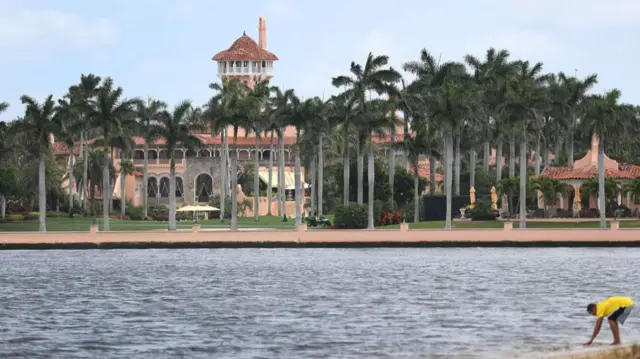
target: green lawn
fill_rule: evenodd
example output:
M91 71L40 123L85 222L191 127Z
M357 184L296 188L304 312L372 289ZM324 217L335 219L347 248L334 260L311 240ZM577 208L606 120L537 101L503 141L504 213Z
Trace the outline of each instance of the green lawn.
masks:
M71 219L64 217L49 217L47 221L47 231L88 231L92 222L92 218L86 217L78 217ZM258 223L252 218L238 217L238 228L261 228L294 230L295 218L290 218L284 223L280 217L269 217L263 216ZM167 222L119 220L111 219L110 226L112 231L142 231L163 230L167 229ZM565 222L535 222L527 222L527 228L599 228L599 221ZM6 223L0 223L0 232L13 232L38 231L38 221L17 221ZM462 222L454 221L453 229L480 229L503 228L503 221L468 221ZM435 222L409 223L409 229L444 229L444 221ZM200 221L201 228L230 228L230 219L222 223L216 219L204 221ZM620 221L620 228L640 228L640 220ZM194 222L177 222L178 229L190 229ZM399 229L399 225L377 227L381 229ZM519 222L513 221L513 228L519 228ZM98 218L97 222L102 230L101 220ZM321 231L322 227L310 228ZM333 221L333 216L327 216Z
M527 228L599 228L599 221L553 222L531 221L527 223ZM501 221L453 221L453 229L480 229L503 228L505 224ZM436 221L432 222L427 222L409 223L409 229L440 229L444 228L444 221ZM620 228L640 228L640 220L634 220L632 221L620 221ZM398 229L400 225L394 225L390 226L379 227L381 228L386 229ZM513 220L513 228L519 228L519 222ZM608 227L610 227L609 222L608 223Z
M88 231L92 222L92 218L86 217L78 217L71 219L64 217L51 217L47 219L47 231ZM140 221L110 219L110 231L141 231L162 230L167 229L168 222ZM258 223L252 218L248 218L238 217L238 228L258 228L287 229L294 230L295 219L289 218L287 222L282 222L282 218L278 217L269 217L263 216ZM0 223L0 232L13 232L38 231L39 228L38 221L15 221L17 222ZM230 220L226 220L222 223L217 218L212 220L200 221L201 228L230 228ZM194 222L177 222L178 229L190 229ZM101 231L102 229L102 219L97 219Z

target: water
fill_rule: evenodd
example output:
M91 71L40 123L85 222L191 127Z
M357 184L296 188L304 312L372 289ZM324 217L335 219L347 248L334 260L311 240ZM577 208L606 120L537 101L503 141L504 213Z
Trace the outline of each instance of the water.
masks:
M0 358L408 358L510 358L566 350L587 341L595 320L584 312L587 302L618 294L636 296L640 293L640 249L468 249L281 249L25 251L0 251ZM640 339L640 319L636 311L622 328L623 343ZM612 336L606 322L597 341L609 344Z

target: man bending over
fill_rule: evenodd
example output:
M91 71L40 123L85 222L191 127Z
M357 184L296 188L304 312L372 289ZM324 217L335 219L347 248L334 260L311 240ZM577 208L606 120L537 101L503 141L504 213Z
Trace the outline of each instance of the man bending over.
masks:
M617 297L612 297L597 303L589 303L586 310L591 314L597 317L597 318L594 330L590 340L584 345L591 345L599 333L604 317L608 317L608 321L613 334L614 340L613 345L617 345L621 344L619 330L619 323L623 325L625 321L632 309L634 302L631 298L619 296Z

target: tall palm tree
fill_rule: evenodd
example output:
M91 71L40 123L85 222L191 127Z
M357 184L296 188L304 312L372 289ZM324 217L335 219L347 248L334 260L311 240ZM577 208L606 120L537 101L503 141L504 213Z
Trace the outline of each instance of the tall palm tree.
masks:
M375 56L370 52L363 66L351 61L349 76L344 75L332 78L332 85L339 88L344 88L344 95L348 97L352 97L356 102L360 119L356 119L356 123L360 121L368 115L368 98L371 92L375 92L379 95L386 94L397 94L397 89L392 85L401 80L401 75L391 67L387 67L389 59L387 55L381 55ZM359 204L363 204L363 161L364 157L363 150L365 145L362 131L358 135L357 155L358 183L357 199ZM345 131L349 129L346 125Z
M257 82L245 98L242 104L241 110L246 118L246 129L245 133L247 138L251 132L255 135L255 152L254 163L255 167L254 174L254 221L259 221L260 205L259 207L260 193L260 181L259 177L260 169L260 145L261 137L268 125L268 113L266 107L268 103L270 91L269 83L266 80Z
M592 74L582 79L579 79L575 77L567 77L564 73L560 72L558 77L567 94L566 103L568 111L566 120L568 124L567 149L568 150L567 157L568 164L569 166L573 165L574 159L574 137L576 129L577 121L583 114L581 111L583 107L581 105L586 97L589 90L598 83L597 74Z
M6 140L5 136L6 132L6 125L2 122L0 122L0 159L2 159L4 154L3 148ZM1 214L0 218L5 218L6 199L4 194L0 193L0 208ZM9 104L5 102L0 102L0 114L6 111L9 106Z
M123 122L132 121L135 115L135 107L138 102L138 99L127 99L123 97L123 91L121 87L114 88L113 80L110 78L106 78L98 90L96 98L90 101L90 105L91 109L88 113L88 119L94 126L101 129L103 145L103 153L105 160L103 171L103 231L110 231L109 220L109 206L111 198L109 168L107 164L111 162L109 159L109 145L112 138L123 133L126 128L123 128Z
M545 93L542 86L547 79L545 75L540 75L543 65L539 62L531 66L528 61L518 62L518 68L516 76L508 83L508 89L505 103L501 106L505 113L506 118L509 123L511 128L515 129L512 135L520 135L520 176L520 228L526 228L526 186L527 176L526 171L529 157L527 150L528 133L530 130L529 125L537 120L539 109L544 105L545 99Z
M39 212L39 232L46 232L46 212L47 208L46 197L45 160L51 153L53 141L51 136L59 135L61 127L55 115L55 102L52 95L47 96L43 103L39 103L31 97L24 95L19 99L25 106L25 116L15 124L14 130L23 133L28 133L32 139L34 139L33 145L38 148L39 158L38 172Z
M176 105L171 113L166 110L161 112L158 117L158 126L154 127L153 137L158 138L163 138L166 144L166 148L169 155L170 165L169 212L169 230L172 231L176 230L176 181L175 158L175 151L178 146L181 145L188 149L193 149L200 144L199 139L191 134L193 129L197 127L197 113L193 111L191 101L185 100Z
M470 114L473 108L473 99L476 93L469 87L469 81L465 81L463 75L463 68L452 63L450 71L442 86L430 93L429 101L430 115L434 122L441 124L444 133L445 151L445 180L446 208L446 214L445 229L452 229L452 193L453 147L453 135L460 122Z
M426 152L432 149L428 147L429 140L428 127L426 123L422 122L418 128L414 128L414 136L409 136L404 138L402 143L399 143L397 147L401 147L407 154L413 171L414 183L414 222L419 222L419 195L420 197L419 188L419 157L428 153Z
M145 142L143 152L144 157L143 172L143 218L147 219L148 215L148 159L149 147L153 142L152 134L158 132L156 129L159 114L167 108L167 104L165 102L148 97L146 101L138 101L136 104L136 109L137 129L136 133L142 137L143 137Z
M69 93L73 93L77 90L80 95L79 105L80 109L79 114L80 115L79 124L81 128L80 135L80 151L79 155L80 159L83 159L82 186L83 198L83 209L88 211L88 201L89 197L88 188L88 167L89 163L86 159L89 150L88 146L88 142L93 130L92 125L88 119L88 112L91 110L90 101L94 99L97 94L98 88L101 81L101 77L90 74L86 75L82 74L80 79L80 83L74 86L75 89L70 89Z
M598 170L599 194L600 224L600 228L606 228L606 215L605 210L606 202L605 183L604 142L606 138L613 137L624 132L629 119L623 111L619 103L621 93L617 88L602 95L595 95L589 96L586 100L586 108L584 126L588 129L597 137L598 145L598 160L597 164Z
M286 214L285 197L285 176L284 172L285 162L284 157L285 137L285 129L288 123L291 112L291 102L295 95L294 91L290 89L283 91L279 88L275 86L271 88L272 95L271 104L270 122L276 126L276 133L278 137L278 143L279 147L278 152L279 156L278 173L278 215L283 217L283 221L287 220Z

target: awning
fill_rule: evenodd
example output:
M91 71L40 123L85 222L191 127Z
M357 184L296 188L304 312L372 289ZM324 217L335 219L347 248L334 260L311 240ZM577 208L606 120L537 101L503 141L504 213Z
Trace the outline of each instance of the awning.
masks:
M285 189L295 189L295 173L290 171L284 171L284 183ZM260 168L259 173L259 178L264 184L268 184L269 178L269 172L267 168ZM278 176L277 167L274 166L272 173L272 188L278 188ZM305 188L309 188L309 185L302 181L301 180L301 185ZM304 178L304 171L305 170L301 169L301 178Z
M214 211L218 211L221 209L212 206L196 205L189 205L176 210L178 211L176 212L198 212L202 211L203 212Z

